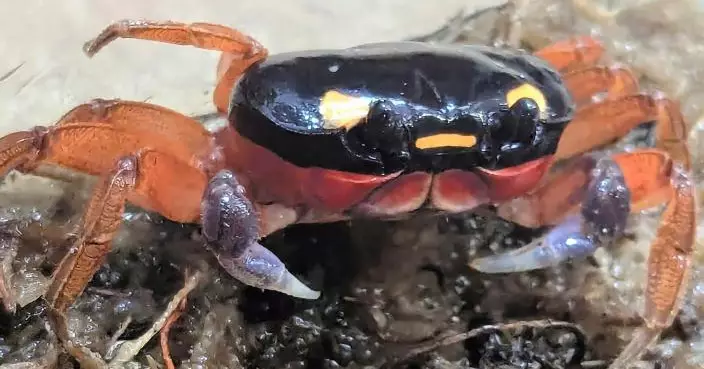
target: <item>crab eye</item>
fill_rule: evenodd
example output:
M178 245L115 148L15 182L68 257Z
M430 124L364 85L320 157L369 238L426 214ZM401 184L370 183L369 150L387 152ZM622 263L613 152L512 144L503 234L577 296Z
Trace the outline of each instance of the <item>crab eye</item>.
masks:
M525 123L529 124L533 123L539 119L540 112L540 108L537 102L530 98L521 98L512 105L510 109L510 113L515 120L521 123Z
M538 103L530 98L522 98L513 103L510 109L504 111L499 118L499 124L494 125L490 131L491 141L493 144L491 150L491 156L497 165L502 167L524 162L527 156L534 151L536 145L542 141L542 127L540 123L540 112Z
M496 139L501 142L506 149L513 150L520 148L521 146L528 145L532 142L538 120L540 115L538 104L533 100L529 98L522 98L515 102L502 118L499 125L495 127L492 136Z
M524 99L529 99L533 101L537 107L538 112L545 112L547 108L547 104L546 99L542 92L534 86L526 83L519 86L510 90L506 95L506 101L509 107L512 108L520 101Z
M348 138L348 142L355 144L364 151L380 159L385 167L392 168L402 167L410 158L410 154L408 145L409 139L409 133L407 128L403 123L398 111L392 103L385 101L379 101L372 104L367 116L363 119L364 123L355 127L349 131Z

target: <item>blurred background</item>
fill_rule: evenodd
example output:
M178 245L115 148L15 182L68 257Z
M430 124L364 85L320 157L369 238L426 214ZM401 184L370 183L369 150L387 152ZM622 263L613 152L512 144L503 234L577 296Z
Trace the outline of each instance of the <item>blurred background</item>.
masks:
M287 1L269 0L152 0L69 0L58 2L35 0L14 1L2 0L0 19L0 134L22 127L49 123L75 105L96 97L148 100L191 114L210 113L210 92L214 84L214 73L218 53L189 48L136 41L120 41L111 45L91 60L82 53L81 46L111 22L126 18L218 23L237 28L253 36L273 52L289 51L310 48L331 48L352 46L360 43L402 39L429 32L439 27L461 9L477 9L500 0L439 0L431 2L424 0L348 1L304 0Z

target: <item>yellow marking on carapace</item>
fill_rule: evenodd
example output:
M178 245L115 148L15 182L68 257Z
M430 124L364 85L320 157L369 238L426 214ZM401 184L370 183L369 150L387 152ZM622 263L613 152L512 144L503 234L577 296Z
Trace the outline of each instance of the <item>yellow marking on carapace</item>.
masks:
M473 146L476 144L477 140L476 136L472 135L450 134L437 134L429 136L423 137L416 140L415 145L418 148L423 150L444 147L463 147L468 148Z
M539 108L541 113L546 112L547 106L547 102L545 97L543 93L537 88L531 84L525 83L509 91L506 95L506 100L509 107L513 106L517 101L523 98L529 98L535 101Z
M320 102L319 110L324 120L323 127L329 129L336 129L343 128L348 130L363 121L366 117L370 109L370 103L369 99L344 94L334 90L330 90L324 94Z

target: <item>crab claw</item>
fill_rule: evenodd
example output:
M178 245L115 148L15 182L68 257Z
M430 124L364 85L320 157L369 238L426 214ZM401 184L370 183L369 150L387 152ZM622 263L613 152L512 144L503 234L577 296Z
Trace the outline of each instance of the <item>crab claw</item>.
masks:
M282 261L269 250L257 242L259 235L257 215L250 201L246 198L244 189L237 181L234 175L228 171L221 171L210 181L202 202L202 218L203 234L211 251L214 253L222 267L232 276L245 284L262 289L278 291L295 297L307 299L317 299L321 294L309 288L289 272Z
M527 271L555 266L569 259L579 259L590 255L599 247L608 246L623 233L630 210L630 192L626 186L625 179L618 165L611 159L605 158L598 161L591 174L591 180L585 193L580 212L569 216L547 233L544 237L516 250L503 254L475 259L470 263L471 267L485 273L505 273Z
M308 299L317 299L320 295L320 293L309 288L287 270L285 266L278 257L265 247L256 242L253 242L246 246L239 257L232 257L229 255L224 255L216 254L219 262L224 269L231 275L247 285L268 290L273 290L299 298Z
M580 216L573 215L550 231L546 236L516 250L497 255L475 259L470 264L473 268L484 273L507 273L520 272L550 267L570 259L585 257L593 253L597 247L596 242L591 238L582 234L582 226Z

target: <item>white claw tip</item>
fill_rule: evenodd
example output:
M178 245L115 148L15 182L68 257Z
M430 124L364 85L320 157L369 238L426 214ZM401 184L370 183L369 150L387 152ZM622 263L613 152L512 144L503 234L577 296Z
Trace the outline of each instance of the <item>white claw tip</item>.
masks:
M478 258L473 260L469 263L470 268L474 269L482 273L489 274L511 273L520 271L520 267L509 259L500 255L493 256Z
M274 288L278 291L289 295L297 298L313 300L320 298L321 292L313 290L304 284L297 278L294 275L287 271L282 281L280 288Z

